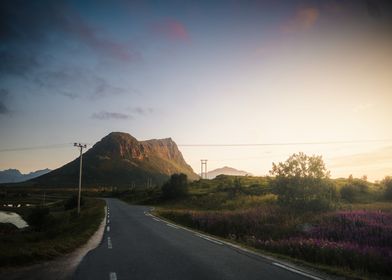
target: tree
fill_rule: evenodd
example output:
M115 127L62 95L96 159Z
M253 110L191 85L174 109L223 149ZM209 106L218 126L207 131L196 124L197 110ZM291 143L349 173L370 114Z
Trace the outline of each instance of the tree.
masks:
M392 177L386 176L381 182L382 187L383 185L384 191L384 197L388 200L392 200Z
M277 164L273 163L272 169L270 173L273 177L272 184L278 197L278 202L283 205L285 205L298 210L322 210L330 207L334 198L336 197L336 191L329 178L329 172L326 168L323 160L321 156L308 156L302 152L291 156L285 162L281 162Z
M173 199L183 197L187 195L188 193L188 186L187 175L182 173L178 174L173 174L170 178L162 187L162 197L165 199Z
M348 183L345 184L340 190L340 194L342 199L346 200L348 202L355 202L366 201L366 197L369 193L369 186L363 175L362 179L359 179L351 177L348 178Z

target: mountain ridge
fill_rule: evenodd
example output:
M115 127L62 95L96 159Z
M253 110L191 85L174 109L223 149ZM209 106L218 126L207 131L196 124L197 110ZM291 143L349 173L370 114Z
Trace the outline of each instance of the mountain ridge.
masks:
M155 139L140 141L128 133L120 132L112 132L104 137L83 154L83 171L82 182L84 186L119 186L121 187L135 185L145 185L147 181L151 181L155 185L160 185L169 178L169 176L175 173L185 173L191 181L199 178L185 161L175 142L171 138ZM70 186L77 185L79 173L79 156L78 158L51 172L42 176L29 181L34 185L49 186Z
M225 166L224 167L215 169L211 171L207 172L207 178L209 179L213 179L218 176L221 175L240 176L247 176L247 175L251 176L252 174L248 172L241 170L236 169L231 167Z
M0 183L16 183L26 181L45 174L50 172L51 170L47 168L45 169L33 171L25 174L21 173L18 169L14 169L10 168L5 170L0 171Z

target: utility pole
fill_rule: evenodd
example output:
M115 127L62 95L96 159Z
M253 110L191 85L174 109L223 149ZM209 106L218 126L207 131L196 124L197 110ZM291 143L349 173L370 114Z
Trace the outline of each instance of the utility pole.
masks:
M78 198L78 215L80 215L80 211L81 193L81 188L82 170L82 154L83 148L86 148L87 146L87 145L79 143L74 143L74 146L79 148L80 150L80 166L79 181Z

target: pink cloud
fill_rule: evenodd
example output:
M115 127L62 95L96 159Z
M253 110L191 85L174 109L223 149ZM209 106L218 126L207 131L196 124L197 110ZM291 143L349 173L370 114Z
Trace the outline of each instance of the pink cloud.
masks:
M289 33L293 32L306 31L311 29L316 23L320 15L320 11L316 8L308 7L306 8L302 8L298 9L294 17L288 20L281 28L283 32L289 32Z
M189 35L185 26L181 22L171 19L166 19L166 20L154 23L152 26L152 30L154 33L164 37L169 40L180 41L188 41L189 39Z

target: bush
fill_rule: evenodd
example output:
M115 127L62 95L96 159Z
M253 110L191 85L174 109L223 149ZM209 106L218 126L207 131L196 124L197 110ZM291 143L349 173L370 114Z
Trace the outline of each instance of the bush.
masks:
M384 189L384 198L388 200L392 200L392 177L387 176L384 180L383 179L381 183Z
M38 231L42 231L45 227L50 225L54 220L53 216L50 213L50 209L46 207L37 207L32 209L30 214L28 215L26 220L29 225L33 228Z
M182 173L180 174L173 174L169 180L169 181L165 183L162 187L162 195L163 199L174 199L186 196L188 193L188 186L187 175L186 175Z
M363 200L365 195L369 194L369 187L366 181L361 180L357 179L352 179L352 180L341 188L340 191L341 198L349 202L357 202Z
M78 204L78 195L74 195L76 194L73 195L65 201L64 205L64 209L66 210L70 210L76 208ZM81 206L84 205L84 200L82 196L80 204Z

